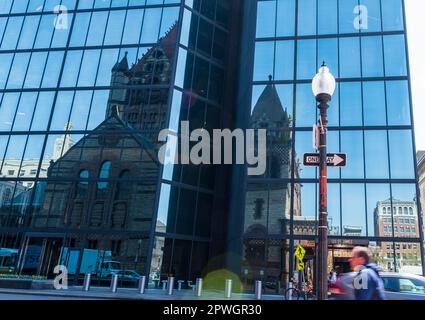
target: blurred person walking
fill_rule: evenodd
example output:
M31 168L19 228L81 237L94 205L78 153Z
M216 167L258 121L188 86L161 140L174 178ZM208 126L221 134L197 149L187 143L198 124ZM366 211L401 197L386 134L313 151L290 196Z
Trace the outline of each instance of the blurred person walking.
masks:
M385 299L383 282L380 276L378 266L375 264L370 262L371 258L371 254L369 249L364 247L355 247L352 252L352 257L350 260L350 264L352 268L357 274L354 280L354 294L356 300L383 300Z

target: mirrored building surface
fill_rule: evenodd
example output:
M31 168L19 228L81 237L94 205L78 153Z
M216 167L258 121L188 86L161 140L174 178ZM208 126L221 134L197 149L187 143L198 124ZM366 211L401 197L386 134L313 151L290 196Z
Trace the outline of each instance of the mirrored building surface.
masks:
M136 286L139 274L148 276L149 287L159 287L170 274L188 286L200 277L222 276L223 269L235 273L245 290L251 290L255 279L263 279L267 293L281 293L295 267L294 248L300 244L306 248L306 277L314 286L317 233L318 170L302 165L303 152L313 152L311 128L317 121L317 109L310 82L323 60L328 64L338 83L329 111L329 151L348 153L348 167L329 170L329 267L346 272L350 250L357 245L369 246L383 269L420 271L423 258L423 227L418 200L404 10L403 0L4 0L0 2L0 272L53 278L55 265L66 265L71 280L78 285L89 271L98 285L109 285L111 273L123 270L122 286ZM177 138L182 136L181 121L189 121L189 130L200 129L211 134L214 129L267 129L266 171L260 176L248 176L246 165L161 164L158 153L164 141L159 141L160 130L169 129ZM181 159L179 149L170 148L167 155Z
M233 236L228 246L241 253L242 265L235 258L234 269L246 274L251 286L256 278L264 277L270 291L282 292L290 276L297 273L297 261L293 254L299 243L307 250L305 261L307 282L314 286L317 259L318 189L318 169L303 165L303 153L315 152L312 139L312 126L318 122L318 111L311 86L311 80L324 60L337 80L337 89L330 103L329 114L328 151L346 153L349 159L345 168L328 168L328 180L329 271L346 272L350 270L349 261L354 246L368 246L382 269L390 271L404 271L422 274L423 247L422 222L417 186L404 9L404 1L356 0L258 0L245 2L242 25L241 64L244 68L240 71L237 126L268 128L267 171L262 177L249 176L244 169L235 169L233 185L238 190L242 176L245 182L245 193L234 193L230 213L233 219L244 226L237 239ZM268 255L272 252L281 263L278 268L270 264ZM277 239L283 244L277 251L271 244Z

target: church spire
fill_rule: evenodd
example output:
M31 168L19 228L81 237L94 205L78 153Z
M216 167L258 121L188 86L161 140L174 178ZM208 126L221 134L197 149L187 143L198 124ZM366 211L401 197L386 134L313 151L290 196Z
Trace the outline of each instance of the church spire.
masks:
M125 55L121 61L116 63L114 67L112 68L112 72L117 72L121 71L124 72L129 70L128 59L127 60L128 52L127 50L125 53Z

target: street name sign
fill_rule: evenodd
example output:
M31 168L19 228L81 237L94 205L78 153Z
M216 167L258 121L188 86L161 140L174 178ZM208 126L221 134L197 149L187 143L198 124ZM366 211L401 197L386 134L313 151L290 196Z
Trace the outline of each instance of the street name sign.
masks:
M327 166L332 167L345 167L347 164L347 156L346 154L338 153L329 153L331 154L327 154ZM320 164L320 154L318 153L308 153L304 154L304 165L307 166L319 166Z

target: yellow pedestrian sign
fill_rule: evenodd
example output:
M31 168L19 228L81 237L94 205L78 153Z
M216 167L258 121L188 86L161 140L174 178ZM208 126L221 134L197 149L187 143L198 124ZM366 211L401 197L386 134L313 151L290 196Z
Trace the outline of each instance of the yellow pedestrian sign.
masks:
M305 269L305 265L304 262L299 262L298 265L298 269L299 271L303 271Z
M300 245L299 245L296 250L295 252L295 256L299 259L298 260L302 262L305 256L306 252L306 250Z

